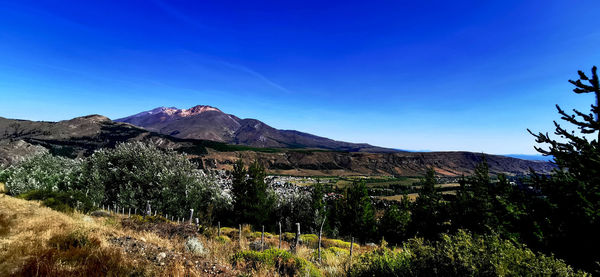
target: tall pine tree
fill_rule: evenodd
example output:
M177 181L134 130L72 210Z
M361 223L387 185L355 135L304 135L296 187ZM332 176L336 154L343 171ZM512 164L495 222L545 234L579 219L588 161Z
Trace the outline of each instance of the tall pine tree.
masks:
M259 226L263 224L269 219L272 209L274 201L267 191L268 187L264 180L266 176L265 168L261 164L256 161L251 164L246 170L244 164L241 160L238 160L234 166L232 177L232 194L234 202L234 212L239 223L244 223Z
M553 155L557 168L550 178L536 178L539 188L547 198L548 206L552 210L549 227L544 232L546 243L549 250L566 259L573 264L593 272L600 273L600 212L600 109L598 105L600 98L600 85L595 65L592 69L592 76L588 77L584 72L578 71L579 79L575 81L569 80L575 87L573 91L578 94L595 93L596 105L592 104L589 113L584 113L574 109L573 114L569 114L556 104L556 106L562 120L569 124L579 131L569 130L554 121L555 129L554 134L561 139L554 139L549 134L529 132L536 137L538 143L547 145L548 148L536 147L536 150L545 155Z

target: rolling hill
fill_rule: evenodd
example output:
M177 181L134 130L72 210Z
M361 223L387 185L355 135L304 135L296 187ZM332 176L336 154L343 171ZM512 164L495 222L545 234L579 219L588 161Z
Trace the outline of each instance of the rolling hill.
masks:
M25 156L38 152L47 150L54 154L71 157L81 157L91 155L95 150L106 147L113 147L119 142L141 141L155 144L163 148L173 149L187 154L203 168L231 169L234 162L240 158L261 161L271 173L298 175L351 175L355 174L413 176L423 174L428 167L434 167L439 174L446 176L455 176L471 173L476 164L481 161L482 154L467 152L409 152L375 153L302 149L262 148L239 145L233 145L207 140L187 139L156 133L127 123L115 122L101 115L91 115L58 122L32 121L0 118L0 163L7 164L14 162ZM547 162L526 160L494 155L485 155L492 173L505 173L513 175L527 174L531 168L540 173L548 173L553 169L553 165Z

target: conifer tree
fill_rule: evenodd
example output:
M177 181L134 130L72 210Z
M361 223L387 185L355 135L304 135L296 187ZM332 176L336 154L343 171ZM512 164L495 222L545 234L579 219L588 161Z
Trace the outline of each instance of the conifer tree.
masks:
M549 178L535 178L537 185L547 199L549 209L551 209L550 226L544 233L548 249L571 262L592 271L600 272L600 255L598 251L600 247L600 184L600 109L598 105L600 97L600 85L595 65L592 69L592 76L588 77L584 72L578 71L579 79L575 81L568 81L576 87L572 90L578 94L596 93L596 104L591 105L590 113L584 113L574 109L572 114L568 114L560 106L556 105L562 120L570 124L580 132L569 130L556 122L554 134L561 139L553 139L548 133L541 133L535 134L528 130L536 138L536 142L547 145L549 148L536 147L537 151L545 155L552 155L558 168Z
M434 169L430 167L427 171L425 178L420 182L421 186L418 196L413 206L411 224L412 222L412 232L429 239L433 239L437 238L438 234L443 232L444 228L443 224L446 219L446 210L442 201L442 195L436 188L437 182Z
M269 194L267 189L268 187L264 180L266 176L265 168L257 161L253 162L246 170L243 161L238 160L234 166L232 177L232 195L234 202L234 211L239 223L245 223L257 226L261 225L269 219L273 205L273 199Z

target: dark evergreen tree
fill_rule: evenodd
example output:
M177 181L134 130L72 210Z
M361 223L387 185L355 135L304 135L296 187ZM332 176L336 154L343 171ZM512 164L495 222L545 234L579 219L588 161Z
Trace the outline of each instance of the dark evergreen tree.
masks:
M548 227L543 232L548 250L553 252L572 263L593 272L600 273L600 235L600 179L600 109L598 105L600 97L600 86L596 67L592 67L592 77L579 70L579 80L569 80L575 87L574 92L578 94L595 93L596 103L591 105L590 113L584 113L574 109L572 114L568 114L560 106L556 105L562 120L572 125L578 132L563 127L555 121L555 129L554 134L561 139L553 139L549 134L529 132L536 137L536 142L547 145L548 148L536 147L537 151L545 155L550 155L554 157L554 161L558 167L549 178L539 177L534 179L545 197L548 206L551 210Z
M470 178L460 180L461 186L453 206L453 220L456 228L468 229L477 233L487 233L494 229L497 225L497 219L494 213L494 205L492 199L496 197L492 193L492 185L489 173L488 165L484 156L481 161L476 167L474 173Z
M444 223L447 219L446 206L442 199L442 194L436 189L437 182L434 169L430 168L427 172L425 178L420 182L421 188L418 196L413 206L412 213L412 233L428 239L433 239L437 238L439 233L445 231L446 227Z
M371 202L365 183L362 181L353 183L350 187L346 188L343 197L339 200L341 205L337 206L337 215L341 220L340 231L341 235L352 236L356 237L363 241L374 238L376 230L375 210Z
M251 164L246 170L244 164L241 160L238 160L234 166L232 177L232 196L234 203L234 210L238 223L250 224L255 226L259 226L267 222L270 217L274 202L267 190L268 187L264 180L266 176L265 168L261 164L256 161Z
M410 224L411 216L410 210L411 208L410 202L408 199L404 198L399 205L395 204L386 209L384 214L379 222L379 232L382 237L387 241L394 244L399 245L406 239L409 238L408 229Z

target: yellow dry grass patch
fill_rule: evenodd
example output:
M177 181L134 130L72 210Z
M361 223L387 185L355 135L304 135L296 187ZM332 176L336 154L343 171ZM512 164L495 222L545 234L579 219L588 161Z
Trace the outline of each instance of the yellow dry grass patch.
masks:
M22 200L5 195L0 195L0 240L0 276L7 276L17 271L24 262L47 247L48 240L54 236L79 231L83 232L99 240L102 247L109 247L107 237L128 236L139 238L147 242L169 249L174 249L173 242L162 238L152 232L136 232L129 230L119 229L118 223L114 223L114 219L106 218L95 218L78 213L69 215L55 211L43 206L39 202Z
M74 229L76 224L72 217L57 212L45 207L41 207L39 203L21 200L4 195L0 196L0 228L6 230L0 234L0 275L5 276L17 269L25 260L45 246L48 240L55 234L67 232Z
M6 188L4 183L0 182L0 193L6 193Z

